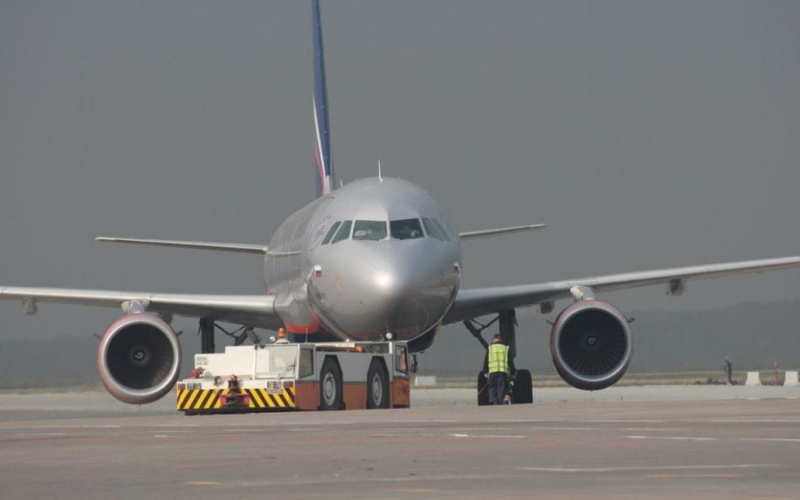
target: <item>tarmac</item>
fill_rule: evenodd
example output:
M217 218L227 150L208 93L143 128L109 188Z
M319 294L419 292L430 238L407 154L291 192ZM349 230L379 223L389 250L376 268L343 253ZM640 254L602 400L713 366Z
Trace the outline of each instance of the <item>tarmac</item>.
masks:
M443 389L412 389L411 409L203 416L189 417L176 413L170 396L152 405L140 407L123 406L105 393L0 394L0 499L215 498L497 498L612 499L638 498L800 499L800 387L653 386L649 387L616 387L590 394L572 389L537 389L533 405L477 407L473 390Z

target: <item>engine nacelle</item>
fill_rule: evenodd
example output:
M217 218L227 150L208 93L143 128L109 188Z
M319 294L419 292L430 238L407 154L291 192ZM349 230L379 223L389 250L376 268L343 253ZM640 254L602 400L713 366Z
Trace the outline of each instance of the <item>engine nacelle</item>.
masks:
M631 361L633 350L633 336L627 318L614 307L607 303L595 300L578 301L568 307L559 315L552 328L550 344L552 359L559 374L567 383L576 388L584 390L598 390L606 388L614 384L624 375Z
M126 403L141 404L152 402L159 399L172 389L180 374L181 354L180 344L176 335L170 326L158 317L148 314L131 314L123 317L111 325L101 338L97 355L97 364L101 379L112 396Z

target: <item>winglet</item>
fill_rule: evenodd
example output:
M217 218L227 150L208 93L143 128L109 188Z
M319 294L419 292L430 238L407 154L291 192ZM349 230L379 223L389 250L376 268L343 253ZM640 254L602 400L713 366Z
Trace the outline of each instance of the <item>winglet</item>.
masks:
M531 225L526 225L492 229L459 233L459 238L462 240L468 240L489 237L505 235L541 229L548 226L545 224L535 224Z

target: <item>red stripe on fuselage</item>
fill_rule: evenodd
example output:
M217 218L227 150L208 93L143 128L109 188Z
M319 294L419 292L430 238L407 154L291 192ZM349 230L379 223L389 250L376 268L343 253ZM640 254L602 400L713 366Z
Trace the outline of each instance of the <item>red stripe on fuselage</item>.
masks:
M293 334L313 334L319 331L320 324L319 319L317 315L312 313L313 319L312 323L309 325L301 325L293 324L288 322L284 322L287 331Z

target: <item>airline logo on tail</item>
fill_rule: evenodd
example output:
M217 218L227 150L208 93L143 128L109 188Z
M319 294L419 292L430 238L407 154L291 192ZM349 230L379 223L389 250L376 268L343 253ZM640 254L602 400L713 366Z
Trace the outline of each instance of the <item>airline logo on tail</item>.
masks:
M330 151L330 144L326 82L319 0L313 0L313 50L314 54L313 61L314 86L313 93L314 118L315 126L315 159L317 170L317 195L322 196L332 191L334 179L333 168Z

